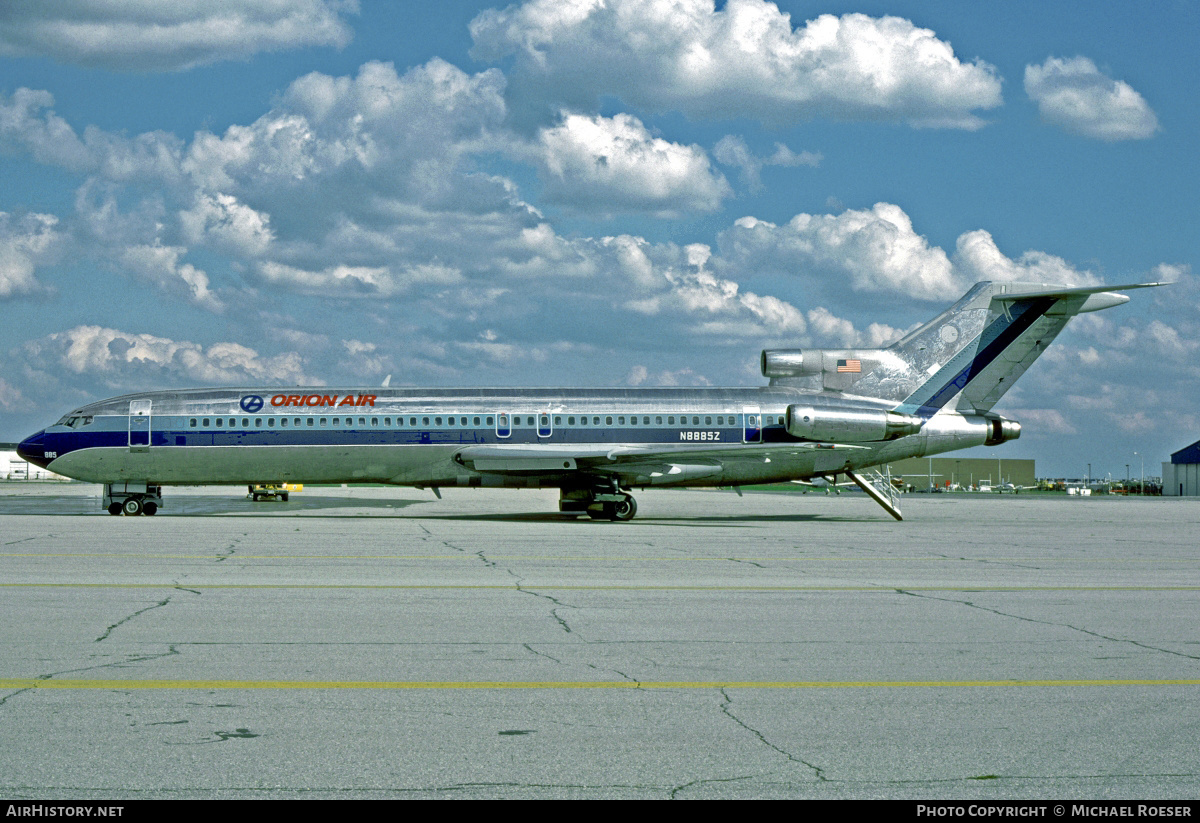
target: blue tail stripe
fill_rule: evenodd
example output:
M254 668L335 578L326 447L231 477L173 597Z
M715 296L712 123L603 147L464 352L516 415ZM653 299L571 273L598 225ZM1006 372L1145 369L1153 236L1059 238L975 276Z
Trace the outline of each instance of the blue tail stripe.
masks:
M1042 297L1024 301L1015 301L1010 304L1008 312L999 316L979 337L977 353L966 366L960 368L948 379L944 376L948 370L955 370L954 360L950 361L919 389L905 401L905 405L911 408L915 406L915 414L924 419L932 417L966 386L974 376L979 374L998 357L1041 317L1057 301L1058 297ZM933 386L941 386L922 399L916 399Z

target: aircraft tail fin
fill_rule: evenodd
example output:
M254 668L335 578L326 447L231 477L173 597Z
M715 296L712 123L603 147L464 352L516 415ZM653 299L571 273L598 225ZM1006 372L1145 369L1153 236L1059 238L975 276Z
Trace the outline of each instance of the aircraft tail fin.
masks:
M987 413L1077 314L1109 308L1129 302L1128 296L1112 291L1161 285L1153 283L1078 288L1040 284L987 282L978 284L952 308L889 348L925 378L901 399L900 410L928 419L953 401L958 412Z
M1079 288L1040 284L984 281L976 284L947 310L885 349L779 350L763 351L762 368L773 385L791 385L803 388L832 390L896 402L896 410L927 419L953 402L960 412L988 412L1076 314L1125 304L1129 298L1112 290L1164 285L1152 283Z

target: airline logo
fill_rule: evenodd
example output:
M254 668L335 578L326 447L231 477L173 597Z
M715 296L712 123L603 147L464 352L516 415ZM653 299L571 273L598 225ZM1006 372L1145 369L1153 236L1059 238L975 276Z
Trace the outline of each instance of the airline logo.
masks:
M374 406L378 395L356 394L341 395L299 394L278 394L272 396L269 401L271 407L338 407L349 406L353 407ZM262 410L265 404L264 397L256 395L249 395L241 397L240 406L244 412L253 414Z

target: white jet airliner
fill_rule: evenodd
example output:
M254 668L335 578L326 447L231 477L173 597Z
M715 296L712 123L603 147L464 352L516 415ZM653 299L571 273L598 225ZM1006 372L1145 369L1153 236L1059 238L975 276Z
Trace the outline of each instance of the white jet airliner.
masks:
M113 514L154 514L162 505L162 485L293 483L382 483L419 487L547 487L560 489L560 512L629 521L637 511L631 489L653 486L731 486L847 476L899 520L899 498L889 479L867 470L897 460L1017 439L1021 425L991 412L995 404L1075 314L1118 306L1129 299L1112 291L1160 284L1075 288L1039 284L979 282L945 312L883 349L764 350L760 356L766 387L621 389L212 388L127 395L82 406L19 444L20 457L68 477L105 484L104 506Z

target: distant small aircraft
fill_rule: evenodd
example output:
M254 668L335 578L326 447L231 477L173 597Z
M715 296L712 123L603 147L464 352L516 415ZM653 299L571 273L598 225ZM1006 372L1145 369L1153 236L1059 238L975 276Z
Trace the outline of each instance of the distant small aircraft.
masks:
M991 487L991 491L998 493L1011 493L1016 494L1024 490L1026 491L1036 489L1036 486L1021 486L1008 482Z
M810 479L796 479L789 482L805 487L804 493L811 489L822 490L827 496L831 491L836 494L840 494L842 488L855 486L856 484L852 481L837 482L834 475L833 477L814 477Z
M1021 425L992 412L994 405L1076 314L1122 305L1130 298L1110 290L1160 284L1077 288L1025 283L981 282L931 321L883 349L764 350L760 359L766 387L734 388L581 389L439 388L295 388L265 387L192 389L128 395L85 405L21 442L17 452L26 461L72 478L104 484L104 505L111 514L153 514L162 506L162 486L177 484L383 483L421 488L469 487L558 488L560 512L616 520L631 520L638 508L630 490L652 486L733 486L801 480L818 487L845 475L899 521L899 496L890 477L867 472L895 461L1017 439Z

